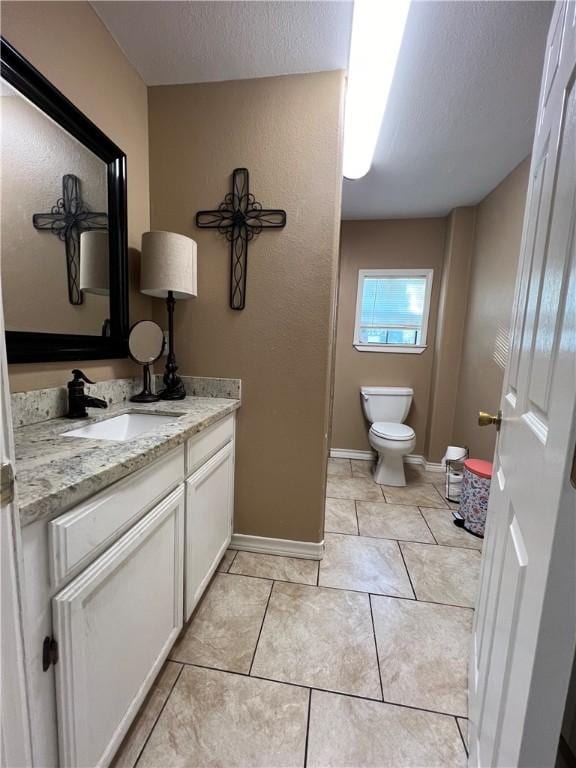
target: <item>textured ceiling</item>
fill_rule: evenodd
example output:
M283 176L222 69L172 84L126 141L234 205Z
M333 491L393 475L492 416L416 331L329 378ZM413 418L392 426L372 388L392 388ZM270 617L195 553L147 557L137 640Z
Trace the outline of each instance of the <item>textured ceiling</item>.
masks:
M93 7L148 85L207 82L343 69L347 68L353 2L253 1L182 2L162 1L114 1L92 2Z
M414 1L412 5L372 170L362 180L344 182L342 215L346 218L381 218L443 215L456 206L474 204L483 198L530 152L551 2ZM91 3L147 85L217 81L328 70L347 67L352 9L352 3L302 0L281 2L229 2L113 1Z
M444 215L454 207L477 203L501 181L531 150L547 31L552 8L552 3L528 2L412 2L393 84L381 130L373 167L367 176L357 181L343 181L343 216L347 218L381 218Z

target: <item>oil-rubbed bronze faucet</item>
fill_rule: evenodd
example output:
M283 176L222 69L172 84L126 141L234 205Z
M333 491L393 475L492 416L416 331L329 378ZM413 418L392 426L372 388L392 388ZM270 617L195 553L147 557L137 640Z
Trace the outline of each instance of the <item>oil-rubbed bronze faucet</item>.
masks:
M102 399L86 395L84 391L84 383L94 384L80 369L72 369L73 379L67 383L68 391L68 410L67 417L74 419L88 417L86 407L102 408L108 408L107 402Z

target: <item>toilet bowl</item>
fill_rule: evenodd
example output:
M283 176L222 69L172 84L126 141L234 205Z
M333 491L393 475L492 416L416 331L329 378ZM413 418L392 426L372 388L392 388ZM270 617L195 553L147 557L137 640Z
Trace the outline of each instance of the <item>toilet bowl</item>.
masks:
M370 445L378 454L378 460L374 473L374 479L379 485L406 486L403 457L413 452L416 444L416 436L414 430L403 422L407 415L412 401L413 389L404 387L361 387L361 396L364 413L371 426L368 435Z

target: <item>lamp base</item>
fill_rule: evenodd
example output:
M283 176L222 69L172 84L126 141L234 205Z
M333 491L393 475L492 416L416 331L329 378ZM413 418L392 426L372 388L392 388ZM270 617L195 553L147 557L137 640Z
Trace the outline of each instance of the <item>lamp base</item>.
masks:
M182 382L179 377L176 376L174 381L167 385L166 388L159 393L159 398L162 400L180 400L185 399L186 393Z
M143 391L138 394L131 397L130 400L132 402L142 403L157 402L160 400L160 396L156 394L149 392Z
M184 386L180 378L176 373L178 369L175 358L174 349L174 330L173 319L175 304L174 296L172 291L168 291L167 304L169 330L169 349L163 379L165 387L159 394L161 400L181 400L185 398L186 394Z

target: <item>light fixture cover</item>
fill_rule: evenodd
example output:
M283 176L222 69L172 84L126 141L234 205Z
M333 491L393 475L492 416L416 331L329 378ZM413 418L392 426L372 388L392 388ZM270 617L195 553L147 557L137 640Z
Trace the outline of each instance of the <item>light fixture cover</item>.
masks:
M354 0L350 58L348 72L345 111L343 169L343 176L349 179L359 179L367 174L372 164L401 45L410 4L410 0Z
M83 231L80 236L80 291L100 295L109 295L109 232L102 230Z
M143 234L142 239L140 289L142 293L156 297L165 298L171 290L175 299L185 299L197 295L197 249L196 242L189 237L176 233L160 231L151 231Z

